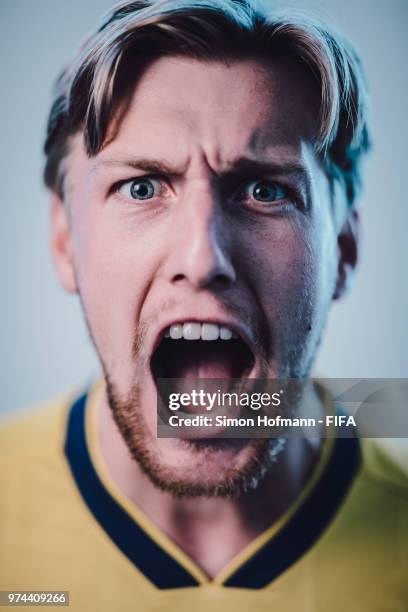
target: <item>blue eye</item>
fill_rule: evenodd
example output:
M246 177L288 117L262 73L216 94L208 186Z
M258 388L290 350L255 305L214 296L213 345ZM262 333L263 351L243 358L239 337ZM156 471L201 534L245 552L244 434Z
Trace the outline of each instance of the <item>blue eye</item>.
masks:
M155 192L154 185L151 180L147 179L140 179L132 181L130 185L130 194L133 199L145 200L153 197Z
M152 199L160 193L160 181L149 178L137 178L123 183L118 190L122 195L129 199L142 201Z
M286 198L287 196L286 190L279 184L273 181L261 180L251 181L243 190L246 198L266 203L277 201Z

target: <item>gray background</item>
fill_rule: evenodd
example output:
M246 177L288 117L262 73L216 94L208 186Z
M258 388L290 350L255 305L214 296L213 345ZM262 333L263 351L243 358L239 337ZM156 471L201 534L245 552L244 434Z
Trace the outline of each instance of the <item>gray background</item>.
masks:
M1 276L2 298L0 304L1 346L1 382L0 411L7 411L48 398L82 384L98 371L97 362L87 337L77 299L63 293L54 277L48 250L48 198L41 182L43 160L41 150L52 82L81 39L94 25L99 15L111 6L111 0L0 0L0 53L1 71L0 124L2 160L0 168L1 209ZM406 148L408 141L407 114L408 0L302 0L291 5L312 8L332 21L352 39L361 53L369 78L372 96L372 119L375 148L368 165L362 205L364 226L363 254L355 285L346 299L334 305L315 371L325 377L406 377L408 361L405 353L408 343L407 234L408 222Z

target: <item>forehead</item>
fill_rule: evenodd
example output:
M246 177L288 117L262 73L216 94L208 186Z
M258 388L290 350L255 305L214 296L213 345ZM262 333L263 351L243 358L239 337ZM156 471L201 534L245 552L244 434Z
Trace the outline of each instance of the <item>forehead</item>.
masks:
M98 155L103 157L117 153L154 156L158 159L172 158L176 162L185 163L200 149L212 164L218 165L229 162L234 156L246 154L256 155L273 150L276 154L291 157L298 154L304 141L312 141L317 130L318 112L318 94L316 85L306 68L287 58L277 58L268 62L252 60L228 62L202 61L187 58L169 57L159 59L150 65L139 78L120 121L119 126Z

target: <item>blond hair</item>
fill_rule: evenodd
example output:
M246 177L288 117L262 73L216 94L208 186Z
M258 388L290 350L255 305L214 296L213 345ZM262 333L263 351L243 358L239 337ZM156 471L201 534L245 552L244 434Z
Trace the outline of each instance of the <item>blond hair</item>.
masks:
M82 129L88 156L94 156L101 150L113 118L147 64L162 56L184 56L207 61L240 58L272 59L277 54L285 54L295 58L312 74L320 90L320 121L314 144L325 165L329 178L343 184L349 205L353 205L361 183L361 159L369 148L367 120L367 90L362 66L354 49L340 34L319 21L296 13L273 13L267 5L254 0L139 0L132 2L122 2L109 12L96 32L86 40L79 52L57 80L54 99L49 116L45 146L46 161L44 179L47 187L62 193L61 162L67 154L69 137Z

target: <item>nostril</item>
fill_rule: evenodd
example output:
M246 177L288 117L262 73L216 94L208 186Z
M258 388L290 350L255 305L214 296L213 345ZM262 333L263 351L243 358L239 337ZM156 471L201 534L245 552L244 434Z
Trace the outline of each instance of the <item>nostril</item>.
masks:
M185 277L186 276L180 273L178 274L176 274L173 278L173 282L177 282L183 280Z
M194 252L185 257L170 258L166 265L172 283L180 284L185 282L197 288L208 288L215 285L219 289L225 289L231 286L234 282L236 278L235 270L231 261L220 251L212 253Z
M217 286L223 288L228 288L232 283L232 279L228 276L224 274L220 273L214 275L210 275L197 281L197 285L204 287L211 285ZM172 281L176 283L187 279L186 275L179 273L174 275Z
M217 274L213 277L212 281L214 284L219 286L225 288L229 287L231 284L231 278L224 274Z

